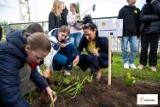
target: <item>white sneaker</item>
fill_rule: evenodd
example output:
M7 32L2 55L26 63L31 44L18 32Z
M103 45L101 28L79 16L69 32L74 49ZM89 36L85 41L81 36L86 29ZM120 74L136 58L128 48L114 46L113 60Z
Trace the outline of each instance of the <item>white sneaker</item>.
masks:
M130 64L129 66L131 67L129 68L136 69L138 68L134 65L136 64Z
M124 63L124 69L129 69L129 64L128 63Z
M71 74L69 71L65 70L64 69L64 74L62 75L66 76L70 76Z
M152 66L150 67L151 71L156 72L157 72L157 70L155 66Z

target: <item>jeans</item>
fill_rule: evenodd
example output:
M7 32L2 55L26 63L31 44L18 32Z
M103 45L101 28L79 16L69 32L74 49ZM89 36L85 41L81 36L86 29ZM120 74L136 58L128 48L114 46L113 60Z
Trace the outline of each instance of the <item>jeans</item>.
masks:
M53 58L53 65L52 63L53 70L58 71L60 71L63 67L63 69L69 71L67 70L72 70L73 66L72 67L72 62L76 56L75 49L74 45L71 43L69 44L65 47L60 49L56 55L55 53L55 56Z
M79 31L78 33L74 33L70 34L69 38L70 38L71 43L73 43L76 48L77 48L79 44L82 37L82 35Z
M150 45L149 60L149 66L156 66L157 64L157 53L158 43L159 37L158 35L160 34L142 34L141 37L141 47L140 60L140 64L144 65L145 66L147 65L148 55L148 49Z
M137 48L138 47L137 43L138 45L137 40L137 36L123 36L122 40L121 41L122 56L123 62L126 63L134 64L134 60L136 56ZM128 56L129 52L128 54L128 41L130 45L130 56Z

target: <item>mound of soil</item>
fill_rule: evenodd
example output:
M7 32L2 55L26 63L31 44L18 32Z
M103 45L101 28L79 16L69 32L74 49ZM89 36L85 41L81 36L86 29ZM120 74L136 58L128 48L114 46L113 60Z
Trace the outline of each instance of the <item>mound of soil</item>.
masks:
M95 81L90 83L86 83L82 92L76 95L75 98L71 98L73 97L68 95L64 95L58 96L57 102L56 100L55 105L55 107L138 107L136 103L137 103L137 94L159 94L160 92L160 85L150 85L140 84L136 84L130 87L125 86L123 81L119 80L112 79L112 84L110 87L108 84L106 76L104 79L104 77L99 81ZM32 105L30 106L35 107L50 107L50 102L49 97L48 97L43 93L39 94L41 95L35 96L34 96ZM142 107L160 107L160 97L158 98L159 102L158 101L159 105L155 106L139 106Z

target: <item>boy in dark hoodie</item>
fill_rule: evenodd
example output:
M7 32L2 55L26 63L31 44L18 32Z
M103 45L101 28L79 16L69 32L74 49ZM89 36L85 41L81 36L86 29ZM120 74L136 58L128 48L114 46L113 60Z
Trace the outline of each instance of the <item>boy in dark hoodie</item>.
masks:
M123 19L123 34L121 42L122 56L122 57L124 64L124 69L129 69L129 67L133 69L137 69L137 68L134 63L135 57L136 57L137 47L137 38L139 35L139 16L140 10L135 6L136 0L127 0L128 4L121 8L118 15L118 19ZM128 45L128 41L130 45L130 58L128 55L128 50L127 52Z
M141 34L141 47L140 60L140 64L137 68L141 70L144 69L147 64L147 59L149 59L149 64L151 71L157 72L155 71L157 71L156 67L157 63L157 53L158 43L160 31L160 1L158 0L146 0L146 4L144 4L140 13L140 20L141 24L140 28ZM147 56L148 52L148 49L150 45L150 48L149 57Z

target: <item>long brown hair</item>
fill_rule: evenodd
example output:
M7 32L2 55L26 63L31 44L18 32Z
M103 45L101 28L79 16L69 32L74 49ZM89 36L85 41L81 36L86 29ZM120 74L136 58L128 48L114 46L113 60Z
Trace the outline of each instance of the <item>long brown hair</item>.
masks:
M69 36L70 32L70 28L69 30L68 26L64 25L63 26L59 28L59 32L63 32L68 34Z
M77 15L79 12L77 5L74 3L69 4L71 5L75 8Z
M34 33L30 36L27 37L27 44L30 45L31 49L32 50L36 50L34 51L39 50L43 50L45 52L50 52L51 46L51 44L49 40L45 34L43 33L37 32L35 33Z

